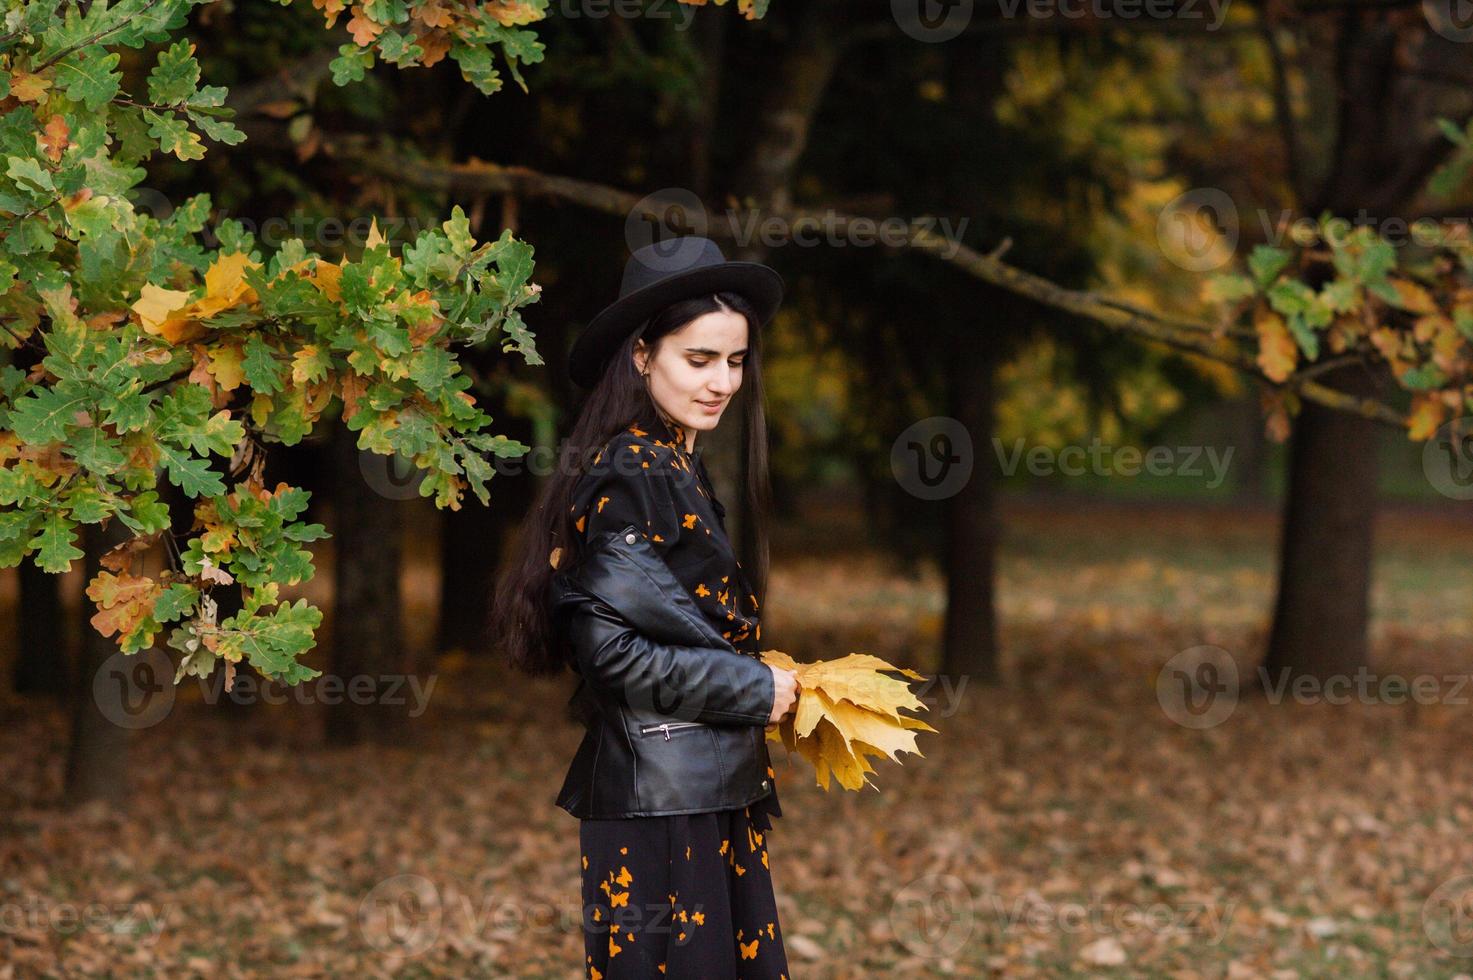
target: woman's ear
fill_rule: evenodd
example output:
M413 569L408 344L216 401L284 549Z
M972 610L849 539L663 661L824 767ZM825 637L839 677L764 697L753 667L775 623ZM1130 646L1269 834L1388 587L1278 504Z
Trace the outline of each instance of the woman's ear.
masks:
M643 339L637 339L632 356L633 363L637 374L643 374L645 371L650 352L649 347Z

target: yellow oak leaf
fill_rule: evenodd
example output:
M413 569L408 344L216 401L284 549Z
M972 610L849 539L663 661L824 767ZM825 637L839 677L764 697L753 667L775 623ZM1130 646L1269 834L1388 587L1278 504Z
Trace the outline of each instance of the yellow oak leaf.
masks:
M1259 340L1259 351L1257 362L1267 378L1277 382L1285 381L1293 372L1298 358L1298 348L1280 314L1262 306L1255 315L1255 326Z
M1399 297L1402 307L1412 313L1427 314L1437 313L1438 308L1435 300L1429 292L1422 286L1409 280L1397 278L1392 280L1392 284Z
M331 366L331 358L317 344L306 344L292 355L292 379L295 384L301 385L311 381L317 381L326 377Z
M1408 438L1417 441L1424 441L1432 437L1444 420L1444 405L1434 395L1419 394L1413 397L1413 407L1407 418Z
M259 268L259 263L252 262L247 254L240 252L221 254L205 272L205 296L194 303L192 311L197 317L206 318L225 309L256 300L254 290L245 282L244 273L249 268Z
M10 83L10 92L13 97L22 102L41 102L52 85L51 80L23 71L12 72Z
M503 1L485 8L485 12L490 14L501 26L517 26L529 24L542 19L546 13L524 0L501 0Z
M139 300L131 306L145 331L151 334L163 336L172 343L178 343L183 339L189 324L176 315L189 305L189 292L163 288L147 282L142 287Z
M223 344L208 348L207 353L210 373L222 390L232 391L244 383L243 364L243 352L237 344Z

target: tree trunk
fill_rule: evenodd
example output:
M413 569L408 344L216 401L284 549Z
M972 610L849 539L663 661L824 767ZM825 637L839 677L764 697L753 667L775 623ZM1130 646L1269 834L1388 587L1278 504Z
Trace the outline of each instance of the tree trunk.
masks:
M791 203L791 188L798 161L807 145L813 121L836 70L843 49L839 32L842 21L830 0L811 0L797 10L792 40L773 70L773 78L754 128L754 137L736 183L739 196L751 198L755 209L763 214L788 208ZM739 242L732 258L743 261L764 261L768 248L760 241Z
M1368 662L1369 589L1378 484L1377 423L1305 403L1291 437L1286 509L1281 531L1278 594L1264 669L1275 684L1286 669L1291 677L1302 673L1320 678L1352 671ZM1353 365L1325 376L1328 384L1356 394L1370 394L1375 388L1372 377L1364 367Z
M1270 499L1267 470L1269 445L1264 429L1265 423L1256 390L1246 396L1233 402L1230 409L1233 427L1237 430L1236 451L1231 461L1239 476L1234 484L1234 496L1243 503L1263 504Z
M721 89L727 18L723 16L696 17L693 25L694 45L699 58L700 88L702 96L692 118L686 127L688 164L692 190L700 200L709 200L712 193L712 150L719 117L719 94Z
M442 516L439 606L436 653L460 650L476 656L487 652L483 598L490 596L506 529L503 514L504 501L497 498L495 508L484 506L469 494L460 511L445 511ZM510 482L494 477L490 485L493 496L510 486Z
M443 651L459 648L473 655L489 654L491 638L486 633L487 604L491 599L504 543L530 510L538 484L531 473L495 475L487 485L493 502L487 507L468 491L460 511L443 511L439 613L436 650ZM539 444L537 429L531 420L515 416L499 401L486 406L487 412L500 421L498 432L529 445Z
M998 678L998 646L995 601L995 558L999 536L996 503L994 456L990 448L994 422L994 359L983 348L969 355L956 357L952 383L953 415L973 437L971 476L958 492L944 500L946 611L940 672L952 678L966 677L989 684Z
M104 800L120 808L127 806L129 746L131 730L110 720L94 693L94 680L104 665L119 649L114 637L103 637L88 621L94 612L93 602L84 596L80 612L82 618L79 668L72 687L73 709L71 738L64 780L63 805L71 808L93 800ZM99 559L103 553L131 535L121 523L114 518L105 531L96 525L82 525L82 544L84 551L84 580L90 582L100 569ZM166 677L161 682L172 685L173 677Z
M791 186L799 159L807 145L812 123L836 70L842 50L837 5L830 0L811 0L797 10L792 39L773 67L772 79L754 127L754 136L736 182L738 196L751 199L755 209L763 214L787 208L791 202ZM752 528L750 503L745 492L733 495L726 523L739 552L747 558L749 571L757 569L761 556L756 554L756 538ZM730 257L737 261L766 262L769 249L763 241L738 241ZM752 478L746 455L738 453L732 467L742 488L749 486ZM751 438L743 415L740 446Z
M19 694L62 697L70 690L70 650L60 596L60 577L40 568L27 559L18 567L19 609L17 628L17 660L14 673L14 690Z
M409 668L402 633L400 574L402 552L398 516L403 503L374 491L360 471L357 436L340 421L334 427L332 445L335 479L333 628L329 672L313 684L330 680L337 686L331 698L325 688L327 742L337 745L359 744L371 740L390 742L401 737L405 726Z

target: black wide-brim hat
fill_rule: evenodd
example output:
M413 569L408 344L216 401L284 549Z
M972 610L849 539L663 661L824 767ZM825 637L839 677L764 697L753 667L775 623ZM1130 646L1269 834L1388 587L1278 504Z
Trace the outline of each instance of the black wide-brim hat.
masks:
M618 299L595 316L575 341L567 362L572 381L584 388L594 388L608 362L629 334L666 306L678 301L727 290L741 295L753 306L760 329L772 318L781 302L785 283L775 270L758 262L728 261L716 243L701 236L685 236L652 243L634 251L626 263Z

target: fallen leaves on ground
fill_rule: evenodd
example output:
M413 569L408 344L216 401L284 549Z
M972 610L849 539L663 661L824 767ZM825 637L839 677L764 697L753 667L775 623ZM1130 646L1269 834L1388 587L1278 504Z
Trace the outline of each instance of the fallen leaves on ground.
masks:
M1245 696L1222 724L1196 731L1172 722L1156 699L1156 676L1176 652L1205 642L1224 648L1248 671L1258 660L1272 603L1274 518L1133 508L1005 511L1001 575L1002 680L992 686L919 660L941 600L933 568L912 579L863 554L784 556L777 551L764 637L783 650L862 649L929 675L916 692L944 736L928 741L925 760L886 770L883 793L824 793L799 766L773 755L783 810L767 840L793 976L801 980L874 977L1454 978L1471 963L1431 944L1425 914L1439 886L1473 869L1473 714L1447 686L1441 703L1298 705ZM318 706L294 701L239 710L183 695L165 723L135 733L130 750L131 809L57 808L69 731L66 713L37 701L5 702L0 739L0 968L17 976L206 977L575 977L582 959L577 822L551 803L581 734L560 714L571 680L530 682L466 657L444 659L428 707L404 741L381 747L334 749L320 744ZM1471 528L1380 515L1372 656L1379 674L1467 674ZM433 591L409 575L418 624L432 620Z

